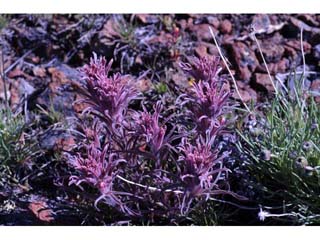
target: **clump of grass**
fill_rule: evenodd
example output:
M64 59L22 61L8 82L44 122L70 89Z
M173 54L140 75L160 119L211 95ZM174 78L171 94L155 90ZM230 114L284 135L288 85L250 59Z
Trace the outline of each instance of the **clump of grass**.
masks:
M22 135L25 127L24 120L20 115L14 117L10 111L9 116L8 118L6 109L0 109L0 120L1 118L0 125L0 163L2 164L11 165L12 161L18 162L22 159L23 153L19 148L22 146L18 143L22 141Z
M320 109L310 92L304 89L302 78L295 76L289 76L288 82L289 88L284 87L274 98L269 105L265 105L263 110L254 114L250 114L238 130L238 134L242 140L239 144L239 149L247 158L246 163L246 167L251 176L251 180L250 184L257 193L259 198L255 200L263 207L259 213L264 213L263 206L270 206L271 208L267 214L263 214L263 220L267 217L272 217L296 224L320 224L320 150Z
M0 187L12 180L16 183L19 183L18 171L15 171L22 165L29 165L31 159L36 156L41 152L38 147L38 143L35 139L33 134L30 134L31 130L31 123L28 122L21 112L16 112L12 110L9 104L9 98L7 92L7 84L4 66L4 57L1 52L0 75L1 81L3 81L5 99L0 104Z
M47 119L48 123L52 125L57 123L62 122L63 118L63 114L55 109L52 100L50 102L50 106L46 109L41 106L37 104L38 110L39 108L39 113L44 115Z
M134 36L134 32L136 28L136 25L133 23L132 19L129 21L126 20L123 16L117 15L113 18L115 19L115 24L114 29L119 35L122 41L126 43L134 45L134 40L135 42Z
M25 190L29 190L28 180L25 175L26 171L25 170L31 169L36 158L41 155L38 142L33 134L27 133L30 126L30 124L26 122L24 116L21 114L15 114L9 109L4 108L1 106L0 113L0 188L8 190L15 186Z

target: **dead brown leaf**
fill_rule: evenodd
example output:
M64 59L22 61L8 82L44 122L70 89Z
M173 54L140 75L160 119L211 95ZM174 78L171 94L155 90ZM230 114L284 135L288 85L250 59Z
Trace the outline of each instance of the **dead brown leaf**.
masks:
M50 222L54 220L53 216L53 212L52 210L48 208L47 204L44 202L40 202L40 201L38 202L34 202L30 203L28 207L39 220L46 222Z

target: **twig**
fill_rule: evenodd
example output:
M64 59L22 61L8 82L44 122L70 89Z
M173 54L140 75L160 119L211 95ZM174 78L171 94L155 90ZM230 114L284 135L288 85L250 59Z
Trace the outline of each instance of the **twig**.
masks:
M301 27L300 37L301 47L301 51L303 63L303 66L302 79L303 77L302 82L302 88L304 88L305 80L306 65L305 58L304 50L303 45L303 27Z
M241 101L249 113L251 113L250 109L249 108L244 101L241 95L237 86L237 85L236 81L231 71L223 54L222 53L218 43L211 27L209 27L209 29L214 41L219 53L230 75L235 86L235 89L237 93L238 94Z
M161 192L162 190L158 188L154 187L147 186L137 183L131 181L124 178L119 175L116 176L116 177L123 181L132 185L138 186L144 188L153 192ZM172 192L176 194L183 194L183 191L178 190L174 190L168 189L163 192L169 193L167 192Z
M5 104L6 108L7 120L8 121L10 117L10 112L9 112L10 110L9 101L7 93L6 76L6 74L4 68L4 56L2 50L1 53L1 72L0 72L4 87Z
M256 30L256 34L270 34L276 31L278 31L282 29L285 24L286 23L279 23L281 24L273 25L268 25L268 27L266 28L262 28L258 30ZM233 40L243 41L247 39L248 38L250 37L248 36L250 35L246 34L245 35L238 37L233 38Z
M287 94L288 92L288 90L284 83L282 81L284 80L282 79L277 75L276 74L275 79L277 79L277 80L285 91Z
M305 74L308 75L320 75L320 72L312 71L305 71ZM278 73L275 75L282 76L289 76L293 74L291 73ZM303 71L295 71L295 74L303 74Z
M77 28L84 20L84 18L82 18L76 23L72 24L67 27L68 28L63 29L56 34L59 36L61 34L66 32L74 28Z
M314 27L312 27L302 21L297 19L298 18L291 17L290 19L292 23L296 26L300 28L302 28L306 31L316 33L320 33L320 28Z
M4 73L5 74L9 73L17 64L32 52L35 48L31 49L28 51L22 56L18 59L5 70Z
M278 94L278 91L274 83L272 78L268 67L266 61L262 52L262 50L258 40L255 34L255 30L253 26L252 36L258 47L259 52L261 56L266 69L271 83L274 89L276 94Z

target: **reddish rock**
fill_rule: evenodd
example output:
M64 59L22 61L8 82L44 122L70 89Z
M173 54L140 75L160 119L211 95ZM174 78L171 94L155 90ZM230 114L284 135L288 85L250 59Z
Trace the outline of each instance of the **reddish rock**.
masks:
M33 77L27 74L18 67L15 68L11 71L9 72L7 76L8 78L12 78L23 77L29 80L32 80L33 78Z
M257 94L252 88L248 87L249 86L243 83L244 82L237 81L237 85L239 89L240 94L244 102L248 102L252 100L255 101L257 100ZM232 95L232 97L238 100L240 100L240 98L237 92L235 90Z
M267 64L269 70L272 75L274 75L278 73L282 73L286 72L290 64L288 59L282 58L279 62L275 63L271 63ZM260 72L267 73L267 71L264 64L262 63L257 67L256 71Z
M274 63L279 61L282 57L284 53L285 50L284 47L277 42L272 39L268 40L270 41L264 41L261 45L261 50L265 59L267 63L274 62ZM257 48L257 55L258 53L260 58L260 54Z
M54 147L55 150L57 151L61 151L61 150L65 151L69 151L73 149L76 143L75 144L75 139L71 136L66 136L65 138L61 138L57 139L56 143Z
M20 81L12 81L10 91L10 95L7 97L9 97L11 106L17 106L19 104L21 97L22 97L24 96L20 96L19 85L20 87Z
M206 57L208 55L207 51L207 47L203 45L200 45L196 47L195 50L196 55L201 58L204 57Z
M225 19L227 20L223 20L220 25L220 31L224 34L230 34L232 31L232 24L229 20Z
M313 80L310 87L311 89L311 91L313 91L319 94L320 94L320 79L315 79L317 80ZM317 103L320 103L320 96L316 96L315 99Z
M294 49L301 52L301 41L299 40L290 40L285 42L285 45ZM303 49L305 53L310 53L312 48L312 46L307 42L303 41Z
M295 49L291 47L287 46L284 46L285 52L284 51L284 56L287 57L294 59L297 57L297 53Z
M249 82L252 74L258 65L258 62L254 52L245 43L241 42L236 42L232 44L230 44L231 48L231 58L235 61L236 65L236 69L239 79L245 82Z
M250 81L251 75L252 77L252 72L246 67L242 68L240 68L239 71L239 78L244 80L246 82Z
M273 86L271 82L268 74L264 74L256 73L255 76L255 80L257 84L269 92L274 92L274 90ZM273 80L274 82L274 77Z
M28 207L35 216L40 220L46 222L50 222L54 220L54 216L53 218L54 213L52 209L50 209L46 203L42 201L37 201L39 202L31 202L28 206Z
M85 109L89 107L89 104L79 101L79 100L83 99L83 96L79 94L76 94L74 104L72 105L73 109L77 114L81 115L81 114Z
M210 33L209 28L212 25L206 24L200 24L198 25L194 25L190 26L190 31L195 33L199 41L211 41L212 39L212 37Z
M24 72L23 71L22 72L20 68L16 68L12 70L7 74L8 79L9 78L14 78L24 76Z
M113 39L117 38L121 37L120 36L115 27L116 25L116 24L113 18L110 18L104 25L102 30L100 31L98 35L99 41L101 44L108 45L112 45L113 41Z
M141 57L141 55L137 55L135 59L135 63L138 64L143 65L142 55Z
M286 72L290 64L289 60L287 59L283 59L281 60L277 63L272 64L271 62L270 67L268 64L269 69L272 75L273 74L282 73Z
M191 18L188 18L187 25L190 26L188 27L193 26L193 18L189 17Z
M40 57L36 56L32 56L34 57L31 57L31 61L36 64L38 64L40 61Z
M60 88L62 84L70 83L71 81L71 80L67 78L63 71L60 70L56 68L51 67L53 68L49 68L48 71L51 75L51 81L49 85L49 88L53 91L51 92L55 93L59 92L59 86Z
M136 14L136 16L141 22L145 24L146 23L150 23L150 18L154 17L152 16L154 15L144 14Z
M172 35L169 33L164 32L166 31L161 31L159 35L156 35L150 38L148 41L149 44L164 44L164 45L171 41L172 39Z

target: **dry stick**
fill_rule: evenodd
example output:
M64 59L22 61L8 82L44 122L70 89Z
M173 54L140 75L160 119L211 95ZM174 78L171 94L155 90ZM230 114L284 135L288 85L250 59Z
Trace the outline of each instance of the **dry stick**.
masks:
M305 81L306 66L304 50L303 45L303 26L301 26L300 35L301 51L303 63L303 67L302 80L302 84L301 89L303 94L304 91L305 83ZM305 100L304 98L301 106L301 112L304 113L304 108L306 107L305 104ZM302 118L303 118L302 114L301 117Z
M256 37L255 32L255 30L253 30L252 34L253 38L255 41L257 45L262 59L266 69L271 83L274 89L276 94L278 94L278 91L274 83L272 78L268 67L266 61L262 52L262 50L258 40Z
M4 69L4 56L2 50L1 53L1 68L0 75L3 81L4 85L4 91L6 106L7 117L9 120L11 112L9 101L7 94L6 76L7 72L8 73L27 56L35 49L38 47L34 47L36 48L31 49L28 51L22 56L12 64L6 69Z
M302 85L302 89L304 86L305 80L306 66L305 57L303 45L303 27L301 27L300 38L301 46L301 50L303 63L303 67L302 78L303 76Z
M209 29L214 41L219 53L230 75L235 86L235 89L241 101L249 113L251 113L250 109L249 108L245 103L241 95L237 86L237 85L236 81L231 71L223 54L222 53L215 36L213 32L211 27L209 27Z
M18 59L5 70L4 73L5 74L9 73L16 65L20 63L20 61L21 61L27 56L35 49L36 49L36 47L32 49L31 49L28 51L22 56Z
M4 56L2 50L1 53L1 77L3 81L4 88L4 92L6 108L7 117L8 119L6 120L9 120L10 115L9 114L9 102L7 93L6 76L5 70L4 67Z
M28 103L27 96L28 98L27 92L25 92L24 97L24 109L25 121L26 123L29 122L29 118L27 108L28 110Z
M119 175L116 175L116 177L125 182L129 184L137 186L150 190L152 192L161 192L162 190L158 188L154 187L152 187L148 186L133 182L133 181L128 180L124 178ZM183 194L183 191L178 190L167 189L167 190L163 191L167 193L168 192L172 192L176 194Z
M129 184L137 186L151 191L152 192L161 192L162 190L158 188L154 187L152 187L144 185L128 180L124 178L119 175L116 175L117 178ZM242 209L252 210L256 210L260 208L251 208L247 207L232 203L232 202L225 201L210 197L209 200L214 201L231 204L231 205L236 206ZM178 190L167 189L167 190L162 191L166 193L171 193L171 192L178 195L178 194L182 194L185 192Z
M319 75L320 73L320 72L312 71L305 71L305 74L310 75ZM283 76L288 76L292 74L293 73L279 73L276 75ZM295 71L296 74L303 74L303 71Z

